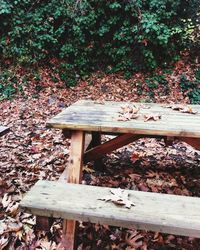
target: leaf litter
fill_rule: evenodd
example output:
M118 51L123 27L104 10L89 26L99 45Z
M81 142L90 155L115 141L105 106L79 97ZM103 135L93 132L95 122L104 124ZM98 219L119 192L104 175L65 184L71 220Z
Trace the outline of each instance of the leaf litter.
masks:
M20 95L12 100L5 100L0 103L0 125L10 126L11 132L0 138L0 168L1 172L0 181L0 249L65 249L62 240L62 220L55 220L49 232L40 231L36 230L35 221L35 216L19 211L18 206L22 197L38 179L57 180L68 162L70 140L64 138L60 130L48 129L45 126L46 121L66 107L80 99L93 99L102 104L106 101L116 101L139 102L149 101L148 94L149 90L145 83L143 74L137 73L129 80L124 80L121 75L115 74L99 76L95 74L90 77L95 85L91 85L84 81L80 81L76 87L68 88L60 81L58 85L51 81L50 76L51 72L44 69L42 75L40 92L36 90L34 83L27 87L23 87L26 98ZM200 175L199 171L200 159L199 151L195 150L185 143L175 141L171 146L167 146L163 140L148 139L144 138L139 140L108 155L103 159L106 169L104 173L90 171L94 163L88 163L83 172L83 183L88 184L109 187L184 195L200 196ZM126 249L124 250L137 249L141 250L148 249L199 249L200 241L197 239L153 232L130 230L102 225L79 222L77 242L79 250ZM174 72L166 77L171 90L165 98L164 91L160 86L154 93L154 101L161 103L170 102L174 103L178 101L185 105L189 100L179 91L178 75L185 71L188 75L192 70L188 65L184 68L182 63L181 68L177 65ZM142 80L143 95L138 96L136 82ZM140 105L140 109L145 108Z

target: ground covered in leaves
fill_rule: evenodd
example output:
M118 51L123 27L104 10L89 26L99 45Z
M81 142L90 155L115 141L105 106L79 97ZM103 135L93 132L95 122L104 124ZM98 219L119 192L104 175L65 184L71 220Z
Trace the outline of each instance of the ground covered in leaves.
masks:
M94 74L88 81L81 81L76 87L66 88L62 82L54 83L48 76L49 72L44 70L39 89L34 85L24 88L24 96L17 96L11 100L5 100L0 103L0 124L9 126L11 130L8 134L0 138L0 249L64 249L61 238L62 228L62 221L56 220L51 228L50 232L36 231L34 216L19 211L19 203L23 196L38 179L57 180L67 164L70 142L69 138L64 140L61 131L45 128L46 121L66 107L80 99L127 101L134 101L147 102L152 101L149 94L150 88L144 83L138 87L143 91L138 93L137 81L144 82L145 76L140 73L125 81L121 75L105 75L101 73ZM167 146L163 140L149 139L144 138L106 156L103 161L106 171L102 173L93 171L93 163L88 163L84 168L83 183L93 185L131 189L181 195L200 196L200 152L194 149L185 143L175 141L171 146ZM126 250L141 249L200 249L200 241L197 239L144 231L129 230L101 225L92 225L88 223L80 223L77 240L79 250L101 249L113 250L122 249ZM168 84L168 91L164 85L154 89L154 101L158 102L179 103L187 103L189 99L180 92L180 75L184 72L189 75L192 71L191 67L182 63L181 67L177 64L173 72L167 76ZM104 136L103 140L108 139Z

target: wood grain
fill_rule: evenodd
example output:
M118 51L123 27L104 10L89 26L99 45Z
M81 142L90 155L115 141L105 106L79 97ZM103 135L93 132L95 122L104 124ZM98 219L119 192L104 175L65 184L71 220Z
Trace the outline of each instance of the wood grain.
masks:
M70 183L80 183L82 178L82 173L83 155L84 147L85 133L82 131L72 131L71 135L71 139L70 154L69 163L60 180L61 181L65 180ZM64 237L67 243L66 249L69 250L74 250L76 244L75 240L76 234L75 236L76 228L76 221L72 220L64 220L63 225L63 239ZM64 193L62 199L65 199L66 195ZM63 183L64 186L67 183Z
M140 116L136 119L128 121L118 121L120 111L122 111L121 107L128 104L123 102L105 102L104 105L95 103L94 101L84 100L75 103L47 122L47 126L49 127L65 129L89 131L114 132L119 133L129 133L138 134L171 136L182 137L187 137L200 138L200 105L189 105L193 110L199 112L196 114L191 114L183 113L164 107L160 104L151 103L149 109L140 108L139 112ZM144 115L151 113L159 113L162 118L158 121L150 121L144 122ZM141 103L130 103L131 106L141 107Z
M199 211L200 205L200 198L184 196L163 194L138 191L128 190L129 198L135 205L129 209L118 206L112 203L99 200L101 198L110 195L110 188L73 184L66 184L57 182L43 181L39 181L24 198L21 203L21 207L26 211L37 215L74 220L89 221L93 223L97 223L129 228L133 228L145 230L156 231L167 233L195 237L200 237L200 215Z

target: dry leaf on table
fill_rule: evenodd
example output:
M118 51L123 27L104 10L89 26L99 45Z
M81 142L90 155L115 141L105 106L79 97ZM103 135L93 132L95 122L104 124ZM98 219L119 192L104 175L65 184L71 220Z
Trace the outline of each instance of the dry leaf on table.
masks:
M182 112L183 113L196 114L197 112L196 110L195 112L192 108L192 107L187 106L179 104L174 104L172 105L168 105L164 107L168 108L172 108L170 109L175 110Z
M141 103L140 108L145 109L150 109L152 107L146 104L142 104Z
M119 111L120 115L119 113L119 116L117 120L120 121L128 121L132 119L135 119L139 117L139 113L138 115L139 108L135 107L135 106L126 105L121 107L122 111Z
M99 100L95 100L94 103L97 104L105 105L105 101L102 99L97 99Z
M145 122L150 120L159 121L157 120L161 119L161 115L157 113L149 113L151 114L147 114L144 116L145 120L144 119Z
M98 199L101 200L105 200L106 202L109 201L113 202L114 204L121 205L125 205L125 207L130 209L132 205L133 206L135 205L130 201L128 197L129 195L127 191L128 190L124 190L119 188L118 189L114 189L110 190L110 192L111 194L101 198Z
M179 110L183 113L196 114L197 112L198 111L194 111L191 107L185 107L185 108L181 110Z

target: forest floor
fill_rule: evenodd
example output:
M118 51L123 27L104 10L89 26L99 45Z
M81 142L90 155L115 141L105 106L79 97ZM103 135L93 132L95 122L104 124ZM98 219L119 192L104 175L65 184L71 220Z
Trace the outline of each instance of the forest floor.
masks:
M62 231L62 220L55 220L49 233L35 230L35 217L30 214L19 212L19 203L23 196L38 179L57 180L67 164L69 153L70 139L64 139L60 130L48 129L45 126L46 121L79 99L126 101L172 103L188 103L189 99L180 90L180 75L184 73L189 76L192 71L192 66L178 63L171 74L167 75L168 87L161 85L152 91L144 82L145 74L135 74L130 80L124 80L122 76L117 74L106 75L101 73L93 74L88 81L80 81L76 87L66 88L62 82L54 83L49 76L48 70L41 71L42 78L40 82L40 88L34 83L30 86L24 88L24 96L18 95L11 100L0 101L0 124L9 126L11 130L8 134L0 138L0 249L24 249L40 249L45 250L64 249L61 239ZM185 143L175 140L171 146L166 146L164 140L149 139L145 138L139 140L108 155L103 160L106 170L102 173L94 171L92 162L84 166L83 177L83 183L101 186L115 187L181 195L200 196L200 152ZM87 223L80 223L77 237L78 245L78 250L130 250L137 249L141 250L150 249L191 249L195 250L200 249L200 240L189 237L183 237L155 232L138 231ZM140 82L140 91L138 91L138 82ZM161 74L158 69L157 74Z

